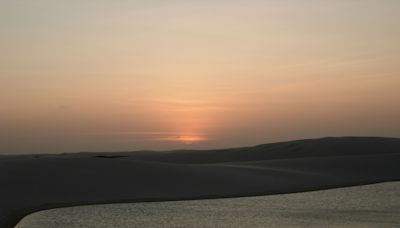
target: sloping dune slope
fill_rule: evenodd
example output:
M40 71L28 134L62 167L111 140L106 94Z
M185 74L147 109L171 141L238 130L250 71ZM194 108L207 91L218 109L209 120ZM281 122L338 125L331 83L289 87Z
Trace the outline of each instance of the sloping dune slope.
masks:
M200 151L93 153L55 155L0 156L0 227L12 227L24 216L37 210L76 205L109 203L214 198L274 194L306 191L372 183L400 180L400 139L388 138L366 138L347 137L343 138L328 138L267 144L253 147L233 149Z

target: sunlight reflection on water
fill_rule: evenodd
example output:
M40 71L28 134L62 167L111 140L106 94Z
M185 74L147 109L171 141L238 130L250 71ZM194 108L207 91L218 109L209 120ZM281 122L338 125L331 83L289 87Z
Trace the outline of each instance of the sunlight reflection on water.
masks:
M101 228L112 227L116 228L123 227L245 227L400 227L400 182L393 182L380 184L320 191L313 192L270 196L207 200L123 204L119 204L73 207L38 212L28 216L21 221L18 228L46 228L61 227L72 228L91 227Z

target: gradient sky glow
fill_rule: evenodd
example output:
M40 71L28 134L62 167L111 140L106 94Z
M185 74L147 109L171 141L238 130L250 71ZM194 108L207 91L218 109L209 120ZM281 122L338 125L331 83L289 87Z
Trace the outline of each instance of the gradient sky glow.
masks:
M231 1L225 0L202 1L186 0L111 1L45 0L26 1L18 0L0 0L0 153L52 153L90 151L121 151L125 150L194 148L199 149L244 146L290 139L344 135L400 137L400 0L276 0L272 1L250 0Z

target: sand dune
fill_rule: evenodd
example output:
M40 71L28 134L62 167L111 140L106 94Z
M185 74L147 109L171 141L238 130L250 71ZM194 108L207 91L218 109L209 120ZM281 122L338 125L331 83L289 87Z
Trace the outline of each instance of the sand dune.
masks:
M12 227L24 216L37 210L77 205L109 203L212 198L259 195L298 192L338 187L400 180L400 139L382 138L328 138L277 143L245 148L220 150L198 151L144 152L105 153L82 153L78 154L5 156L0 157L0 227Z

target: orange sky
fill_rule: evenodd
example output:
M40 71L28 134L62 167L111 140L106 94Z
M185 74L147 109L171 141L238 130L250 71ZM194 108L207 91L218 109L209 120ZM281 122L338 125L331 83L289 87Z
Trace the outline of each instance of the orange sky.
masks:
M348 135L400 137L400 13L400 3L394 0L334 1L313 0L263 1L259 0L237 1L179 1L76 1L21 1L8 0L0 2L0 153L53 153L87 151L114 151L148 149L207 148L234 147L301 138Z

